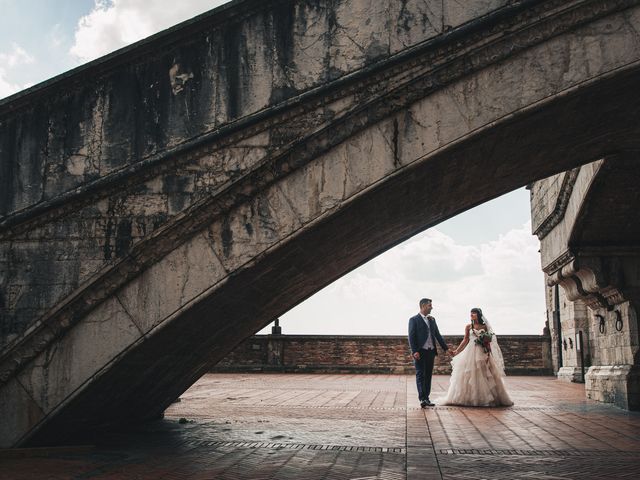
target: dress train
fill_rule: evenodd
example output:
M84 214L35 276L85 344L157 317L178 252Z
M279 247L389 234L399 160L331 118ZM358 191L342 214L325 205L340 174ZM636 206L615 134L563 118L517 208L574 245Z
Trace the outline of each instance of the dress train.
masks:
M446 405L477 406L510 406L514 404L507 391L503 380L504 370L496 361L494 354L487 355L482 347L475 342L481 331L470 328L469 341L463 350L451 360L452 370L449 388L445 397L435 401L437 404Z

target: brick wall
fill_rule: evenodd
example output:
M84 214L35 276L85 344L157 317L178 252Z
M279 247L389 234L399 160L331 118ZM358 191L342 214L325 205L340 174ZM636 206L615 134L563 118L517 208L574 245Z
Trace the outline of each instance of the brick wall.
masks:
M339 336L317 335L258 335L245 340L211 370L219 372L242 371L315 372L332 373L410 373L414 371L406 336ZM507 373L520 375L553 374L550 351L550 340L548 336L528 335L498 336L504 359ZM436 360L435 373L450 373L449 362L440 354ZM446 342L451 346L457 346L463 336L445 336Z

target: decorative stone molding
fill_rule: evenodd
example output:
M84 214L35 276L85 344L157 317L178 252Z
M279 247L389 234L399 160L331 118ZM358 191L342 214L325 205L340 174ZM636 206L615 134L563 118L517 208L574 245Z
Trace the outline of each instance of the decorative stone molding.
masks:
M625 292L629 288L635 288L624 279L623 264L618 256L619 252L611 250L610 255L605 255L605 250L601 248L598 256L575 254L568 250L551 264L543 269L547 275L547 283L550 287L556 284L562 285L569 301L584 300L588 306L595 309L600 308L611 309L615 306L631 299ZM627 265L640 263L640 257L624 257L624 261Z
M197 157L214 151L265 131L271 127L342 99L357 96L358 109L368 93L376 97L381 93L380 85L387 83L395 76L401 77L401 82L393 87L408 85L412 92L399 89L390 97L383 95L381 101L389 110L385 115L417 100L461 77L579 26L638 3L633 0L611 0L596 2L556 0L543 2L531 0L518 2L501 10L498 16L488 15L415 46L323 86L312 89L286 101L229 123L181 143L170 149L142 159L110 174L0 219L0 238L10 238L71 213L99 198L104 198L125 187L132 188L149 179L181 166ZM73 78L60 78L69 83L78 82L78 77L95 75L91 68L84 68ZM0 117L16 108L8 101L2 101L0 105ZM18 105L28 100L30 94L26 92L17 95ZM353 129L337 128L338 132L353 133ZM43 93L37 89L33 94L38 96ZM379 120L371 117L366 123ZM361 117L356 124L363 126Z
M580 170L580 167L564 172L564 174L561 187L553 210L550 214L532 233L537 236L541 240L551 232L555 226L559 224L564 217L570 198Z
M557 258L553 262L546 266L542 269L549 277L553 277L558 276L559 272L564 266L569 264L575 260L575 255L570 250L566 250ZM551 286L559 282L557 282L550 278L548 281L548 285Z

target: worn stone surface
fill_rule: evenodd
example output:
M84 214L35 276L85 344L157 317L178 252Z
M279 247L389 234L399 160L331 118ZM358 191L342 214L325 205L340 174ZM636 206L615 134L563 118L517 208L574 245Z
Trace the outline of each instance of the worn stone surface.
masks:
M44 475L58 479L167 479L194 478L227 480L280 479L382 479L386 480L441 479L517 479L526 478L583 479L636 478L640 473L637 457L640 452L640 415L585 399L584 386L559 382L552 377L507 377L505 382L516 405L508 408L468 408L437 405L425 410L419 408L413 375L206 374L166 410L164 420L111 433L100 432L91 436L91 445L34 449L1 450L2 475L13 480L40 479ZM449 384L448 376L434 376L434 395L441 396Z
M574 170L532 184L532 204L533 228L541 240L541 257L549 287L546 291L548 317L554 320L550 322L554 363L559 378L571 381L585 381L587 396L603 402L610 402L624 408L639 409L640 385L637 372L640 347L637 312L640 300L640 279L638 275L640 260L639 224L636 214L640 201L635 185L640 179L639 159L634 153L597 161ZM583 339L582 350L578 350L580 333Z
M116 356L122 354L142 337L142 333L115 297L102 304L88 315L84 321L79 324L60 340L45 350L18 375L18 379L25 389L43 411L48 413L59 407L75 393L77 389L110 364Z
M96 423L114 424L156 416L235 345L308 296L366 260L418 232L468 208L527 183L639 145L640 101L636 93L640 12L633 1L552 1L527 3L480 2L462 10L458 2L407 2L402 10L383 2L296 2L256 2L247 0L175 29L53 83L0 103L2 190L0 265L3 352L0 356L0 382L37 370L42 357L59 345L60 372L74 372L67 349L85 349L65 342L102 306L117 299L143 338L133 344L127 336L104 344L90 370L71 375L74 392L48 385L46 375L29 387L35 392L57 392L41 402L47 409L44 420L19 437L35 443L63 442Z
M16 378L12 378L3 388L2 394L0 397L0 415L3 420L0 423L0 434L7 444L14 444L19 442L21 435L44 417L43 411L19 382Z
M640 409L640 369L638 365L622 364L617 365L598 365L590 367L585 382L586 393L589 398L602 402L615 404L623 408L636 410Z
M181 245L166 256L164 261L154 265L119 291L116 295L138 328L146 335L162 321L169 318L188 303L216 285L227 274L205 235L201 234L192 240L192 248Z

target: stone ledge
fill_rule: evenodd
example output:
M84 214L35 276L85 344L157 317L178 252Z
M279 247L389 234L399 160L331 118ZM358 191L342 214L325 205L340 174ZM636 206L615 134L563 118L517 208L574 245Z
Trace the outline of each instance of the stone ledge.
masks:
M560 368L557 373L558 380L562 381L578 383L582 383L582 368L578 367L565 366Z
M412 374L416 372L413 365L389 367L364 367L339 365L335 366L331 365L301 365L289 366L267 365L249 365L234 365L214 366L210 371L217 373L316 373L338 374L340 373L351 374ZM552 376L554 371L550 368L510 368L506 367L505 369L507 376ZM439 375L449 375L451 371L450 367L441 366L439 367L434 367L434 374Z
M415 372L405 335L257 335L247 339L239 345L219 363L210 369L214 372L249 372L314 373L411 374ZM502 335L500 341L508 375L553 375L550 353L550 337L542 335ZM449 358L439 354L434 369L435 374L451 374ZM451 346L459 344L462 340L462 336L444 335L445 342Z
M640 366L634 365L613 365L609 366L594 366L590 367L585 377L585 389L587 397L591 399L606 403L611 403L619 407L630 410L640 410Z

